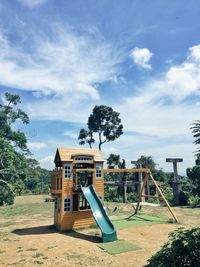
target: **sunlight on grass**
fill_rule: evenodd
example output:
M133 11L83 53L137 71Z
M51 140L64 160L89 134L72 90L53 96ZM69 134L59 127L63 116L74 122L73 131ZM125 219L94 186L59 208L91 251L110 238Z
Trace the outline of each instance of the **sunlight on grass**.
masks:
M8 219L21 216L29 216L27 217L34 216L41 216L44 218L52 218L53 216L53 203L51 202L44 202L44 200L42 197L38 198L35 197L25 196L23 198L17 199L16 203L14 205L8 206L0 207L0 217L5 217L3 218ZM32 199L30 201L29 197Z
M130 218L131 219L126 218L122 218L114 219L112 221L115 226L118 230L132 227L140 227L145 225L160 224L167 223L167 220L164 219L159 217L143 214L139 214L141 215L136 215Z

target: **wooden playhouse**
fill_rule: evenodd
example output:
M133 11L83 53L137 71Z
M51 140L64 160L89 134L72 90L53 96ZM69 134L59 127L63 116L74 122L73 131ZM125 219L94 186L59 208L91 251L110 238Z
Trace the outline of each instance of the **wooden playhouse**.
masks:
M52 195L55 200L54 213L54 224L58 230L70 230L74 228L79 228L92 226L95 223L92 212L81 190L81 186L86 186L93 185L99 198L103 200L104 194L104 186L103 167L104 159L100 151L96 149L58 148L54 159L55 167L52 176Z

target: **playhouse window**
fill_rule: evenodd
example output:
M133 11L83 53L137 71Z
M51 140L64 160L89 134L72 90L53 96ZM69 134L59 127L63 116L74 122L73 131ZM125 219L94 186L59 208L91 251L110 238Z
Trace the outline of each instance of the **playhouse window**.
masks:
M93 158L92 157L80 156L78 157L74 157L74 160L77 161L92 161Z
M100 164L96 164L96 178L101 178L102 176L102 165Z
M64 212L68 212L71 211L71 198L70 197L66 197L64 200Z
M64 165L64 171L65 177L64 175L65 179L69 179L71 176L71 165L67 164L68 165Z

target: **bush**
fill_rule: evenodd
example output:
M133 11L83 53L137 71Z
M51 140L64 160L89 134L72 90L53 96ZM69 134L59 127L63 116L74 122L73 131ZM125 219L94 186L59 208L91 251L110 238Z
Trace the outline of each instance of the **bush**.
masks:
M106 201L117 202L122 202L122 197L119 196L117 190L117 188L116 187L112 187L106 186L105 189L105 194L104 196Z
M12 205L14 202L14 195L13 191L9 188L10 187L5 185L7 184L1 183L0 184L0 206L3 206L4 204L7 205Z
M194 196L190 196L188 201L189 205L193 206L194 207L195 207L200 204L200 197L196 195Z
M127 193L127 201L130 203L139 201L138 200L138 194L134 192L129 192L131 193Z
M180 267L184 266L191 267L200 267L200 228L194 228L189 230L179 229L175 231L169 235L169 241L153 256L148 260L149 263L145 267Z
M169 186L164 186L162 187L161 188L161 189L168 202L171 204L173 204L173 191L171 187ZM161 201L163 201L162 198Z

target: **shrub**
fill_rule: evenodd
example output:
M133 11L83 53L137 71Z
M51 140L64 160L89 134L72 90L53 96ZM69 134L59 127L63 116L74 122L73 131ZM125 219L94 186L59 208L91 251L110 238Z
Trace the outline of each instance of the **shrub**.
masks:
M122 197L119 196L117 190L117 188L113 187L106 186L105 189L105 194L104 196L106 201L117 202L122 202Z
M0 206L7 205L12 205L14 202L14 196L15 196L12 190L8 184L2 180L0 180Z
M164 195L170 204L173 204L173 191L171 187L169 186L163 186L161 189ZM162 198L161 201L163 201Z
M138 200L138 194L134 192L129 192L131 193L127 193L127 201L131 203L133 202L137 202Z
M184 266L191 267L196 267L200 266L200 228L195 228L188 230L184 230L183 228L175 231L169 235L169 241L153 256L148 260L149 263L145 267L180 267Z
M195 207L200 204L200 197L196 195L194 196L190 196L188 201L189 205L193 206L194 207Z

